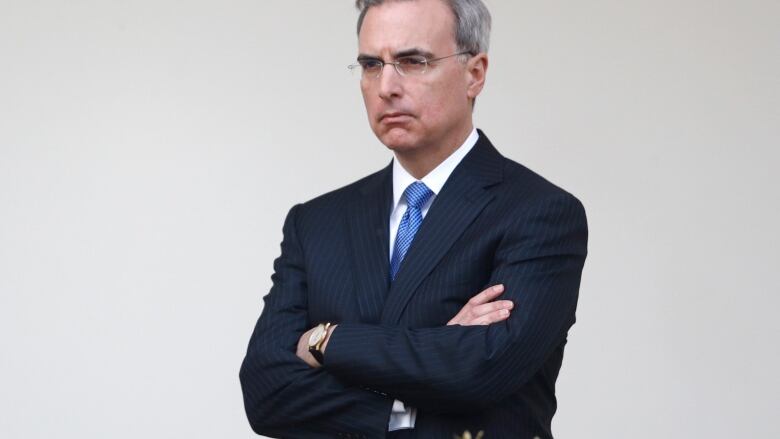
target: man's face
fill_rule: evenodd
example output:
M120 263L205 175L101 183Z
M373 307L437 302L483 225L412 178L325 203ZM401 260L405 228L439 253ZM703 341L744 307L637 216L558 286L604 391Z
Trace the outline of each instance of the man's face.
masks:
M471 78L467 68L457 56L429 64L426 74L415 76L400 76L391 65L386 65L378 78L361 78L361 88L371 128L381 142L396 152L420 152L425 149L458 146L446 144L458 141L471 129L471 106L469 86ZM360 57L378 58L387 61L395 61L400 55L421 54L429 59L447 56L458 52L454 36L454 17L449 7L441 0L417 0L413 1L391 1L368 9L358 36Z

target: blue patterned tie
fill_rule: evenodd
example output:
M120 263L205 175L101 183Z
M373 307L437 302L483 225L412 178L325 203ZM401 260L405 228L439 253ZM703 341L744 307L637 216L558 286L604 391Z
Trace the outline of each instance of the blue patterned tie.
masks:
M429 200L433 193L423 182L416 182L409 185L404 192L408 207L401 220L397 233L394 249L391 260L390 267L390 272L391 280L394 280L402 261L410 246L423 220L421 208Z

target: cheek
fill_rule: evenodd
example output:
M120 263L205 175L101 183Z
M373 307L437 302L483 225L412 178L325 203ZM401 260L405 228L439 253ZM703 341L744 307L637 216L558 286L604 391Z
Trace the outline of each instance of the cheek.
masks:
M371 101L369 91L366 86L361 83L361 91L363 99L366 109L370 111L371 107Z
M377 93L367 93L369 92L363 94L363 98L365 106L367 116L371 125L375 125L377 123L376 118L384 109L384 105L382 99L375 94Z
M425 100L420 102L424 119L437 126L443 120L449 118L452 113L456 108L458 100L450 87L441 86L432 86L423 91L423 96L427 96Z
M450 119L461 119L465 113L470 113L470 106L466 91L466 87L461 82L454 82L444 86L436 92L437 101L436 101L438 117Z

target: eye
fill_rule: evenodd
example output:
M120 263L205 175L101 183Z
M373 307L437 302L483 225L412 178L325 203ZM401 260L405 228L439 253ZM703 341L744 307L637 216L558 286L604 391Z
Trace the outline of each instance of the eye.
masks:
M399 58L397 62L403 67L412 67L412 68L425 66L426 62L426 58L421 56L410 56L406 57Z
M359 63L362 69L371 71L373 70L377 70L381 69L382 65L382 62L378 60L370 59L363 59L365 60L360 60Z

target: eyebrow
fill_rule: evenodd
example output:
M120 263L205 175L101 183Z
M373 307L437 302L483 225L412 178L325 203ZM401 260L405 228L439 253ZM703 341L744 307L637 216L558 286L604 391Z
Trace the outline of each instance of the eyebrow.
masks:
M418 47L406 49L393 53L393 59L397 59L403 57L417 55L423 56L428 59L433 58L433 54L428 51ZM365 60L382 60L379 56L360 53L357 58L358 61Z

